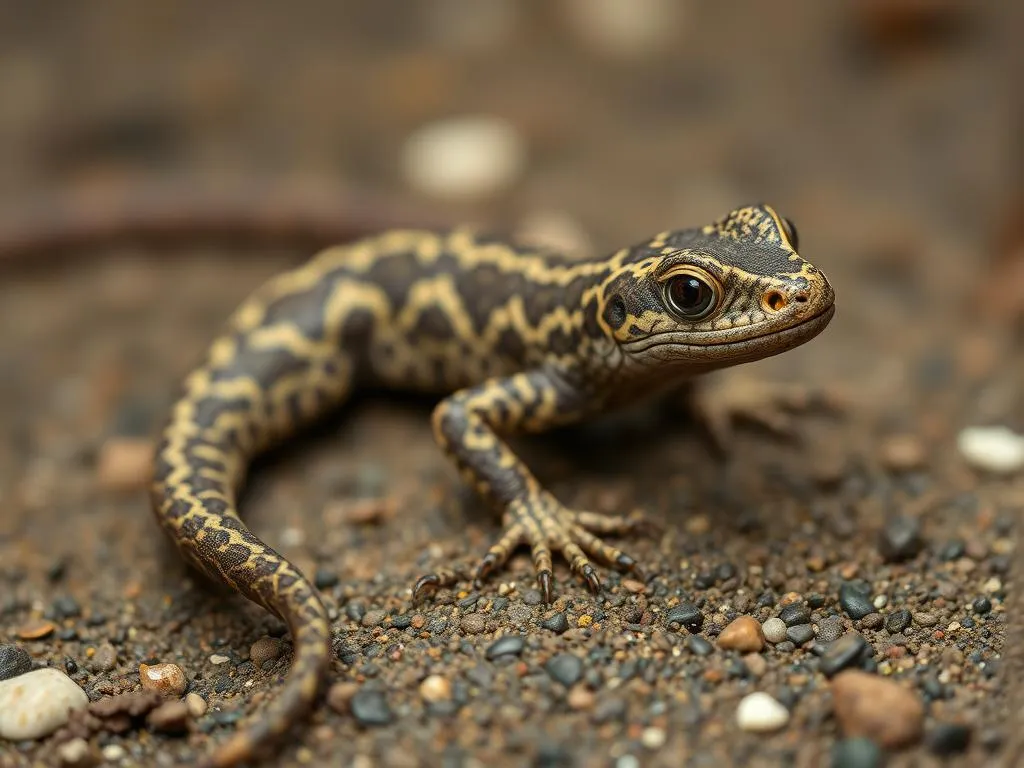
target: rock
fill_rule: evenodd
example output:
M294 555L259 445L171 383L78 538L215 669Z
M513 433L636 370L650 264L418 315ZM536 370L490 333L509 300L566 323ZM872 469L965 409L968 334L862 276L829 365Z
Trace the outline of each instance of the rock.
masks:
M191 717L196 718L202 717L206 713L208 706L206 701L198 693L190 692L185 696L184 701L188 708Z
M580 680L583 674L583 661L577 656L570 653L562 653L550 658L545 665L545 669L551 678L568 688Z
M339 714L346 715L350 713L350 702L359 690L359 687L357 683L345 681L340 681L331 685L327 692L326 700L329 707Z
M729 650L736 650L742 653L758 652L764 648L765 640L760 623L751 616L740 616L724 628L718 638L718 644L721 648Z
M690 632L695 634L700 631L703 625L704 619L703 615L698 607L693 603L687 601L675 606L668 611L666 617L666 625L677 624L685 628Z
M382 691L364 688L356 692L349 702L349 707L352 715L359 724L365 726L382 726L390 724L394 719L394 714L389 705L386 696Z
M940 723L928 733L926 740L929 750L934 754L941 756L948 756L965 752L970 745L972 733L969 725L962 723Z
M37 739L51 734L67 722L72 711L85 708L88 704L88 698L83 690L62 671L52 668L42 668L0 682L0 738L15 741Z
M926 452L922 441L914 435L908 434L890 435L882 444L880 448L880 457L883 465L888 469L895 472L906 472L919 469L926 463Z
M923 546L920 522L917 518L901 515L894 515L887 520L881 533L879 541L879 552L887 562L896 562L910 559L920 552Z
M36 640L45 638L55 631L56 625L51 621L43 619L31 619L18 627L16 631L18 638L24 640Z
M829 645L820 661L819 670L827 677L833 677L843 670L860 664L871 652L871 648L864 637L857 632L852 631L847 633Z
M150 440L142 438L122 437L115 437L108 440L101 446L97 460L97 482L101 489L113 491L127 491L140 489L146 486L152 474L154 446Z
M494 194L508 187L521 175L526 162L526 147L517 130L504 119L483 115L468 115L440 120L422 127L408 137L402 150L402 167L407 181L417 191L431 196L455 199L480 197Z
M836 675L832 682L833 705L842 733L847 737L862 737L872 740L887 749L900 749L916 743L922 737L925 709L918 695L908 687L880 676L857 670L847 670Z
M906 609L899 609L889 614L885 620L885 627L889 634L898 634L903 632L910 626L912 617L911 612Z
M419 688L420 695L423 700L431 703L450 700L452 697L452 686L450 681L446 678L440 675L435 674L429 676L422 681Z
M787 629L786 624L781 618L768 618L762 625L762 632L765 640L773 645L782 642L786 639L786 633Z
M878 745L866 738L858 737L841 740L833 746L831 758L831 768L880 768L883 763L883 754Z
M971 427L963 430L958 434L957 443L958 449L968 464L977 469L994 474L1012 474L1024 467L1024 436L1018 435L1004 425L990 427Z
M29 672L32 667L32 661L27 651L16 645L6 644L0 646L0 682Z
M184 672L178 665L170 663L162 663L153 665L140 664L139 671L140 681L144 689L156 691L167 697L179 697L183 695L187 687L187 680Z
M277 660L282 653L283 645L280 639L268 636L263 636L257 640L251 645L249 657L251 662L259 669L266 663Z
M85 739L80 737L76 737L60 745L57 750L57 756L63 768L91 768L99 764L103 758L98 751Z
M112 671L117 666L117 653L115 648L108 641L100 644L95 653L89 662L90 669L95 672L104 673Z
M190 719L190 708L184 701L170 700L161 704L150 712L147 717L147 721L154 730L171 734L183 733L187 730Z
M557 612L550 617L540 622L541 627L557 634L561 634L567 631L569 627L568 621L564 612Z
M802 646L814 639L814 631L812 625L808 624L799 624L787 628L786 634L786 638L796 646Z
M853 584L845 581L840 588L839 598L840 604L844 611L851 619L858 620L876 611L869 595Z
M601 55L630 58L651 56L670 45L681 27L687 5L669 0L563 0L560 4L572 32Z
M525 641L523 637L519 635L504 635L498 639L488 647L485 654L487 659L493 660L503 656L517 656L522 653L525 646Z
M783 705L767 693L761 692L754 692L746 696L741 700L736 713L737 723L742 730L757 733L767 733L776 731L784 727L789 721L790 713Z
M465 615L462 620L460 626L463 632L468 635L475 635L483 633L486 628L486 617L480 612Z

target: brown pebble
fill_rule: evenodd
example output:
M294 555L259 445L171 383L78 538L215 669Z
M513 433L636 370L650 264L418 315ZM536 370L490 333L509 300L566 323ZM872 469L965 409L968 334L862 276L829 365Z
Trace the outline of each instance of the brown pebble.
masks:
M357 525L379 524L385 522L394 516L398 508L398 500L393 497L375 497L370 498L338 500L329 503L324 511L325 519L332 522L336 521L341 523Z
M876 742L885 749L897 749L911 745L920 739L923 731L924 707L918 695L906 686L880 676L857 670L847 670L836 675L832 682L833 706L842 731L846 737L864 737Z
M387 616L387 612L379 609L374 609L366 612L362 618L360 623L362 627L369 628L377 626L384 622Z
M723 629L718 638L718 645L724 649L735 650L745 653L758 652L764 648L765 642L761 625L757 620L750 616L740 616L733 621Z
M415 629L422 629L426 624L426 617L421 614L415 614L412 618L411 622L411 626Z
M53 633L56 628L55 624L51 621L40 619L32 619L18 627L16 633L19 638L23 640L32 640L41 639L46 637Z
M206 713L208 706L204 698L197 693L191 692L185 696L184 701L188 708L190 715L194 718L202 717Z
M254 642L250 648L250 660L259 670L266 662L273 661L279 658L282 652L282 643L280 639L268 636L263 636Z
M98 750L84 738L76 737L60 745L56 751L61 765L65 768L91 768L102 763L102 757Z
M898 434L887 437L882 443L879 450L880 459L884 467L895 472L906 472L921 468L925 464L926 456L924 445L916 436L908 434Z
M181 733L187 730L190 717L190 708L185 702L178 700L171 700L163 703L148 714L147 721L154 730L166 733Z
M104 642L98 646L95 653L89 662L90 669L96 672L108 672L114 669L117 663L117 656L116 649L108 642Z
M147 439L124 437L115 437L106 441L100 449L97 461L97 482L103 490L121 491L134 490L145 487L151 477L154 448L153 443Z
M930 627L935 626L938 622L938 618L933 613L927 612L914 612L912 616L914 623L923 627Z
M327 692L326 700L329 707L339 714L349 714L349 704L351 700L359 690L359 684L352 682L347 682L343 681L332 684Z
M485 631L486 625L485 615L479 613L472 613L464 616L461 622L461 628L464 633L472 635L479 634Z
M153 665L140 664L139 671L140 680L143 688L155 691L166 697L179 697L183 695L187 686L187 680L184 672L178 665L170 663L162 663Z
M569 707L574 710L587 710L593 707L595 700L595 695L588 687L581 683L573 686L569 691L566 700Z
M768 664L767 660L761 654L755 653L749 653L742 657L744 664L754 678L760 678L767 672Z
M452 693L452 689L451 682L446 678L440 675L430 675L422 681L419 687L420 694L424 701L431 702L447 701L451 699Z
M621 583L624 589L635 594L643 593L646 589L646 584L640 581L632 579L623 579Z

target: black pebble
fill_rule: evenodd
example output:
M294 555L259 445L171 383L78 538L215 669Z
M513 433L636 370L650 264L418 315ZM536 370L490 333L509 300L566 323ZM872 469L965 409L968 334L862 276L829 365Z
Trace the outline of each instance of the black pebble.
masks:
M567 688L579 681L583 673L583 661L577 656L570 653L561 653L551 658L545 665L545 669L552 678Z
M844 669L860 665L869 654L871 648L863 636L856 632L851 631L832 643L821 658L819 669L829 679Z
M81 608L78 602L68 594L55 598L50 608L55 619L60 620L77 617L81 614Z
M986 614L990 612L992 608L992 604L989 598L983 596L975 599L972 604L973 611L978 614Z
M954 539L945 544L940 551L939 555L942 560L947 561L957 560L965 554L965 544L962 540Z
M877 768L883 764L883 753L879 746L867 738L857 737L842 740L836 743L833 748L831 758L831 768Z
M12 678L30 671L32 667L31 657L24 649L16 645L0 645L0 680L4 680Z
M412 616L406 614L405 614L392 617L392 626L397 629L402 630L407 629L412 624Z
M891 562L905 560L913 557L920 551L923 545L920 523L917 518L900 515L894 515L888 519L881 533L879 544L879 550L885 560Z
M862 591L852 584L847 582L842 585L840 589L839 598L840 604L845 613L851 618L855 620L860 619L876 611L869 595Z
M670 610L665 618L668 625L675 623L687 628L691 633L695 633L699 632L703 624L704 616L696 605L690 602L683 602Z
M540 622L541 627L557 634L561 634L568 630L569 626L564 612L559 612Z
M708 571L699 573L695 578L694 585L699 589L707 589L715 585L716 581L715 573Z
M971 740L971 731L969 727L963 724L946 723L937 725L926 737L926 742L931 752L937 755L949 755L963 753L968 747Z
M381 726L390 724L394 719L394 715L383 692L376 690L362 689L351 698L350 707L353 716L360 724L370 726Z
M525 641L523 637L519 635L504 635L487 648L486 655L486 659L493 660L503 656L518 655L522 652L525 646Z
M327 569L320 568L316 570L314 577L314 583L317 589L323 590L336 586L339 582L339 576L334 572Z
M810 619L810 612L808 608L801 603L791 603L782 609L779 614L779 618L789 627L809 623Z
M886 617L885 624L885 629L891 634L898 634L906 630L910 625L912 620L912 616L910 611L906 609L900 609L891 613Z
M792 626L787 629L786 638L797 646L801 646L814 639L814 631L812 625L804 623Z

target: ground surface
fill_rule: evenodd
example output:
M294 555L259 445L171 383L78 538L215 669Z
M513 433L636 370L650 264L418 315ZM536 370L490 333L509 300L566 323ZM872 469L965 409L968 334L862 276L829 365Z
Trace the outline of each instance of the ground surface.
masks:
M935 741L949 722L969 724L971 747L945 764L1008 764L1014 749L1020 610L1010 579L1024 486L968 470L956 449L956 433L970 424L998 423L1024 430L1024 353L1005 312L982 318L995 238L1011 203L1011 97L1021 86L1004 45L1012 4L974 3L958 31L917 37L871 3L784 3L770 14L741 3L679 4L678 30L630 55L616 53L561 3L518 12L490 1L471 13L452 12L453 3L310 4L304 13L187 2L12 12L0 29L0 198L6 205L89 178L319 174L401 192L400 147L408 132L426 120L467 112L499 113L516 127L531 149L525 174L508 191L473 208L473 215L523 219L536 212L570 217L599 249L610 249L670 226L693 225L749 199L769 199L799 223L803 254L827 272L839 296L837 317L820 339L787 355L734 372L735 377L843 387L851 403L844 417L811 414L800 420L801 443L743 431L727 466L715 459L695 425L654 412L524 443L522 453L553 492L569 505L611 512L643 507L666 527L663 537L628 540L625 547L655 574L645 586L609 574L606 594L595 600L559 566L557 604L540 606L525 554L478 592L443 593L423 605L411 606L408 587L424 570L485 548L498 526L471 499L430 439L427 402L364 399L321 432L285 448L255 471L243 512L254 529L317 579L336 617L335 689L281 755L281 765L824 765L838 736L829 684L812 644L769 646L753 660L716 646L716 636L735 616L776 617L787 593L800 595L820 643L856 629L872 647L868 664L911 684L927 702L926 738L890 758L893 766L937 763ZM26 647L36 664L64 667L94 700L137 688L139 663L176 662L210 707L185 738L139 729L95 739L117 763L150 764L196 755L253 710L288 667L289 651L258 669L249 658L252 643L282 627L239 598L217 592L186 570L160 536L140 489L116 490L116 474L158 428L183 377L232 307L264 279L303 253L195 247L166 253L124 248L85 252L59 268L5 272L0 291L0 639ZM735 724L736 704L752 690L766 690L792 708L790 725L771 737L742 733ZM53 761L54 743L0 744L0 765ZM839 601L843 584L861 584L877 611L855 621ZM906 559L890 557L884 530L917 524ZM700 609L702 643L668 618L690 601ZM523 638L498 659L488 649L504 634ZM39 619L56 624L41 640L21 637Z

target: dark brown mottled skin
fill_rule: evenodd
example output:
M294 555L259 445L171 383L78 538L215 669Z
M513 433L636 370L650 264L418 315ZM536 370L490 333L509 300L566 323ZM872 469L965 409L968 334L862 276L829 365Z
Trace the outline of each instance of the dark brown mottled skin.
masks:
M744 207L705 227L660 233L648 241L601 258L577 259L529 250L470 231L395 231L321 252L305 265L270 280L236 311L202 363L188 378L157 449L152 498L158 520L187 559L211 577L226 583L286 621L296 645L290 676L265 711L211 755L208 765L230 766L249 760L297 721L316 698L330 659L330 624L317 590L292 564L253 535L239 518L235 497L251 457L342 403L357 387L412 389L444 395L431 418L436 439L471 484L503 514L503 533L478 562L477 579L499 568L518 545L529 545L543 596L551 601L553 553L559 553L594 591L601 585L592 560L639 572L635 560L599 537L633 530L641 520L567 509L543 488L503 438L574 422L678 386L705 372L775 355L810 340L825 328L834 313L834 292L823 274L796 254L796 229L767 205ZM464 575L450 570L424 575L413 588L417 598Z

